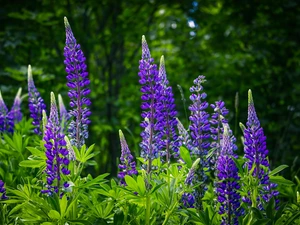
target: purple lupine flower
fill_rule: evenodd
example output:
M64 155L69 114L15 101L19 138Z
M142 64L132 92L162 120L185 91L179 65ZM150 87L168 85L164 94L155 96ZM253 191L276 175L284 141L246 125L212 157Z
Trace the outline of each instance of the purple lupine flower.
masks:
M208 140L210 138L210 134L209 114L205 111L208 107L208 103L204 100L207 95L203 91L203 87L202 85L205 81L205 76L201 75L194 81L195 86L192 86L190 89L191 94L190 99L193 103L189 108L191 112L191 116L189 118L191 124L189 128L191 133L193 150L191 148L192 153L198 156L205 156L207 153L207 149L209 148L210 144Z
M22 119L22 114L20 104L21 106L21 96L22 88L19 88L19 89L16 96L14 100L14 103L9 113L10 114L11 114L14 119L14 123L17 123L21 121Z
M208 140L210 137L209 129L210 130L209 118L209 114L205 111L209 104L205 101L207 95L203 91L202 83L206 82L205 81L205 76L200 75L197 79L194 80L194 85L190 89L191 94L190 99L193 103L189 107L190 112L191 110L191 115L188 119L192 122L189 127L192 143L191 141L190 149L191 155L201 159L199 164L199 168L197 170L195 174L195 179L198 181L203 183L197 187L195 191L196 207L200 209L202 208L202 204L201 200L204 195L205 187L204 182L206 181L207 177L204 171L204 167L209 166L205 160L210 144Z
M119 130L119 134L121 146L121 154L119 167L120 171L118 175L118 178L121 178L120 183L122 186L126 186L126 183L124 177L127 175L131 176L133 175L137 175L138 173L138 171L136 169L136 163L130 151L125 138L121 130Z
M59 112L61 113L59 113L61 120L61 122L62 132L65 133L65 130L68 124L69 118L70 120L70 115L67 111L64 104L62 97L59 93L58 95Z
M157 99L157 108L161 109L157 111L157 115L158 121L157 126L162 128L158 130L159 142L163 149L159 152L161 156L166 156L166 161L168 162L170 161L171 153L176 159L179 155L179 143L178 136L176 130L177 122L176 118L177 112L175 109L175 103L171 86L169 86L169 82L167 79L164 60L164 56L162 56L160 61L159 76L161 80L162 92L159 99Z
M214 165L219 155L221 147L221 145L223 137L224 130L223 128L224 124L228 124L228 122L226 118L225 118L229 112L229 110L225 108L225 103L222 101L216 101L215 104L211 104L210 106L214 109L214 112L211 117L210 121L211 127L210 126L211 137L213 140L210 145L210 147L215 149L213 154L210 160L211 167L214 171ZM237 151L237 147L235 143L236 141L235 137L232 134L232 132L228 125L228 130L229 134L231 137L231 141L233 145L233 151Z
M193 194L189 193L183 193L181 200L181 201L186 208L194 208L195 200L195 198Z
M71 121L68 129L71 143L79 149L84 145L85 141L88 137L88 124L90 124L89 116L92 114L88 107L91 103L90 99L86 97L90 94L90 90L87 86L91 83L88 77L87 67L85 62L86 60L82 51L73 34L70 26L66 17L65 16L64 20L66 32L66 45L64 49L64 54L65 58L64 63L66 65L67 79L68 80L67 85L70 89L68 95L70 98L70 105L72 109L69 114L75 118Z
M4 132L6 131L10 133L13 133L14 123L14 119L13 115L9 113L6 105L2 97L1 91L0 93L0 132Z
M45 145L44 145L46 149L45 153L47 158L46 165L45 173L47 174L47 181L45 186L47 189L42 191L42 193L47 193L49 196L55 193L59 193L60 184L61 178L61 173L65 175L71 174L67 167L69 163L68 155L68 151L66 147L66 142L64 139L64 135L61 131L57 107L55 97L52 91L51 93L51 104L50 115L48 119L48 122L46 126L46 130L44 136Z
M140 70L138 74L140 78L139 82L142 86L140 90L141 90L142 94L141 98L143 102L142 103L141 107L143 111L141 115L144 120L140 126L146 130L141 133L142 138L142 142L140 143L141 151L141 155L148 163L147 168L147 172L150 173L152 166L152 160L159 157L160 151L162 147L159 143L160 133L156 132L164 128L160 122L162 118L158 118L161 108L161 106L156 102L161 99L162 88L160 75L158 75L157 66L152 62L155 61L151 57L149 49L146 40L144 36L142 36L142 58L140 61L139 70Z
M251 175L260 181L259 183L262 188L260 191L259 201L257 201L257 205L262 207L261 202L262 199L268 202L273 196L276 197L279 193L277 190L271 190L278 186L269 182L269 163L267 158L268 152L266 145L266 137L261 126L255 110L254 103L251 90L248 90L248 117L245 130L244 128L244 149L246 161L245 166L247 166L249 171L254 167L253 173ZM278 201L275 197L276 201L278 204Z
M241 197L237 190L241 189L237 181L241 179L238 175L238 170L233 159L234 155L233 150L234 147L230 139L229 130L228 131L229 126L225 124L224 128L224 132L222 144L221 151L216 163L217 167L217 178L218 180L216 184L217 199L220 204L219 213L221 215L223 215L221 225L234 224L238 224L238 217L242 215L243 211L240 208Z
M41 97L40 94L36 88L34 84L33 78L32 75L31 65L28 65L28 98L29 106L30 116L33 120L32 124L35 126L34 131L37 134L42 134L40 127L42 118L42 110L45 110L46 112L46 104L45 106L44 101Z
M6 196L6 190L4 186L4 183L1 179L0 181L0 196L1 194L0 200L5 200L9 198Z

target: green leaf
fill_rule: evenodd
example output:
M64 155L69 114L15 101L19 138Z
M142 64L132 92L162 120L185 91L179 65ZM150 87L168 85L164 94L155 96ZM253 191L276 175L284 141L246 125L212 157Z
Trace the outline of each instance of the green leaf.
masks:
M27 147L27 148L31 153L32 155L40 157L43 159L46 159L47 158L44 151L40 151L40 150L34 147Z
M23 167L38 168L42 166L46 163L45 160L26 160L22 161L18 164Z
M275 202L273 196L268 203L267 208L266 206L266 210L267 218L271 219L273 221L274 216L275 212L274 213L275 209Z
M84 184L78 186L78 188L86 188L93 185L98 184L102 183L100 182L105 182L104 178L108 176L109 174L110 173L106 173L101 175L100 175L97 177L89 181Z
M180 148L180 155L181 157L187 165L189 169L190 168L192 167L192 162L191 158L190 153L187 148L186 148L182 146Z
M14 154L14 151L9 150L5 149L0 149L0 152L8 155Z
M145 194L146 188L145 182L143 177L142 176L138 176L137 178L137 182L139 191L138 193L142 196Z
M295 220L299 218L300 218L300 212L298 212L294 214L290 217L289 218L285 223L285 225L294 224Z
M263 216L260 210L256 209L258 208L251 207L251 211L252 211L254 216L256 217L254 218L261 219L263 218Z
M131 176L127 175L125 177L125 181L127 185L127 187L131 188L130 189L135 191L138 192L138 187L137 183Z
M66 215L65 214L67 207L68 202L67 199L66 195L64 195L59 201L60 205L60 210L61 216L62 218Z
M272 176L280 172L286 168L290 167L287 165L281 165L279 166L273 170L269 173L269 176Z
M60 212L58 212L55 210L50 210L50 213L49 211L48 216L52 219L54 219L59 220L61 217L59 213Z
M40 225L56 225L58 223L50 222L44 222Z
M258 220L251 225L267 225L270 221L270 219L265 218L267 219L262 219Z
M164 185L166 185L166 183L162 183L158 185L157 185L151 189L153 190L150 191L150 194L154 193L156 191L161 187Z
M88 225L92 225L92 223L86 220L82 220L78 219L79 220L70 220L67 222L71 222L73 225L73 223L77 224L80 223L78 224Z
M270 176L270 181L279 185L286 185L290 186L295 185L292 181L288 180L281 176Z

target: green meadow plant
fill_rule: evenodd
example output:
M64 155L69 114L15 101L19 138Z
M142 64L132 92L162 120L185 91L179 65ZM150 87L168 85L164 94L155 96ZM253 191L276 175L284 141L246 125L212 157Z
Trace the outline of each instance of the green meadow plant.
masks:
M209 104L206 99L205 86L205 76L201 75L191 82L188 127L184 127L177 114L174 96L167 77L165 62L162 55L159 66L156 65L144 36L142 38L142 53L138 72L141 95L141 125L140 155L134 155L127 143L124 133L119 129L121 155L120 153L119 172L116 178L108 178L108 173L93 176L87 173L86 167L98 164L93 158L99 153L94 150L94 145L87 146L85 141L89 135L88 131L91 100L87 97L90 93L88 71L83 53L75 38L67 19L64 18L66 33L66 45L64 49L66 72L66 84L69 89L68 95L69 99L67 107L63 103L68 101L64 96L51 92L51 103L45 102L35 86L31 66L28 66L28 96L30 119L22 115L21 104L23 97L19 89L10 111L5 103L5 96L0 95L0 224L57 225L81 224L86 225L109 224L123 225L156 224L240 225L284 225L300 224L300 201L299 192L300 182L296 174L293 182L281 176L280 172L289 166L282 165L274 169L270 167L265 136L257 115L251 90L248 94L248 116L246 125L240 124L243 134L241 138L235 136L229 125L227 117L229 111L221 99ZM244 154L237 155L237 143L241 140Z

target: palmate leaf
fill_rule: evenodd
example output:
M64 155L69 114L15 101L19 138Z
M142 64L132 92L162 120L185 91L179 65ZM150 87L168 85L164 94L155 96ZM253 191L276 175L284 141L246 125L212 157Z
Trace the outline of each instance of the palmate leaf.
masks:
M25 160L20 162L19 165L23 167L38 168L45 166L46 162L45 160L38 160L35 159L31 160Z
M78 188L83 188L92 187L90 186L98 184L100 185L102 183L107 182L105 181L107 180L103 179L109 175L109 173L105 173L101 175L100 175L97 177L93 179L89 174L88 179L91 179L85 183L78 186Z

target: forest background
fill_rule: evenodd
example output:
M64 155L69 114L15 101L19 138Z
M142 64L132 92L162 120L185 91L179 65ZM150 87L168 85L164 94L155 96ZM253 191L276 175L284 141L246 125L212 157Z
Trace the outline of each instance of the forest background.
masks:
M63 51L65 41L63 17L67 16L74 34L86 57L91 84L92 113L88 145L95 143L95 148L101 152L96 157L97 165L89 167L89 172L97 174L107 172L116 175L120 147L117 130L122 129L130 147L135 155L139 155L140 129L140 89L138 74L138 67L141 56L141 36L145 35L155 62L159 64L160 56L164 54L168 78L175 95L179 119L188 127L188 119L184 109L189 106L189 88L196 77L201 74L206 75L205 91L208 95L207 102L212 103L220 99L224 100L230 112L229 121L238 141L240 155L243 151L240 138L242 134L237 122L246 122L247 110L247 90L252 89L256 110L267 137L267 146L270 152L269 157L272 169L281 164L288 164L292 173L287 170L285 176L292 177L300 167L300 141L300 3L296 0L279 1L257 0L227 0L205 0L201 1L189 0L150 0L146 1L136 0L89 0L85 1L63 0L34 0L28 1L0 0L0 89L6 104L10 108L18 88L23 87L23 94L27 92L27 65L32 64L34 83L49 106L50 91L61 93L68 102ZM29 118L27 97L24 97L22 109L27 109L24 113ZM182 87L185 103L177 86L179 83ZM235 107L236 92L239 97L237 113Z

